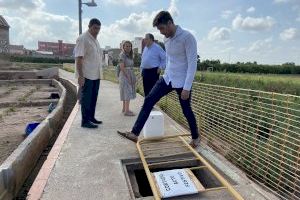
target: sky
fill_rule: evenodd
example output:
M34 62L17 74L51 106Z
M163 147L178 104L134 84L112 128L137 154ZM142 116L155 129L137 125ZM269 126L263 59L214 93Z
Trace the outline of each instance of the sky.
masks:
M300 0L173 0L95 0L97 7L89 7L82 4L83 31L87 31L87 24L91 18L98 18L102 24L98 39L102 47L109 46L118 48L121 40L132 40L136 37L142 37L148 32L153 33L156 39L163 40L163 36L152 25L153 18L160 10L168 10L172 14L175 24L193 33L197 41L199 55L201 59L219 59L223 62L231 63L240 62L257 62L261 64L281 64L287 62L293 62L300 65ZM69 43L75 43L78 33L78 0L0 0L0 13L8 22L10 26L10 44L22 44L29 49L37 49L37 41L50 41L55 42L60 39ZM86 3L91 0L81 0Z

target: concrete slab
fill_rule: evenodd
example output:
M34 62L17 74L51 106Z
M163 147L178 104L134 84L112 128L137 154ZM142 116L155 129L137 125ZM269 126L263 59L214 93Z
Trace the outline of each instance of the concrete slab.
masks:
M76 115L67 137L46 185L41 199L45 200L60 199L100 199L109 200L132 199L128 186L121 160L131 158L135 159L139 157L135 144L118 136L116 132L119 129L130 129L136 117L126 117L121 114L122 105L119 99L119 90L118 85L107 81L101 81L96 114L97 119L103 120L103 124L97 129L92 130L80 128L81 116L80 110ZM253 182L248 179L244 174L235 167L227 162L211 149L205 147L198 150L211 159L210 162L216 165L222 164L223 173L232 178L237 182L237 189L245 199L277 199L270 194L258 192ZM181 134L186 131L170 118L165 115L165 130L168 135L177 134ZM201 198L189 197L173 198L176 199L232 199L232 197L225 192L220 191L218 192L207 192L210 194L200 194ZM131 102L131 107L134 112L138 114L144 98L138 95L137 99ZM67 78L75 82L73 74L64 71L60 71L60 76ZM151 197L147 197L139 199L152 199ZM227 175L226 168L229 172Z

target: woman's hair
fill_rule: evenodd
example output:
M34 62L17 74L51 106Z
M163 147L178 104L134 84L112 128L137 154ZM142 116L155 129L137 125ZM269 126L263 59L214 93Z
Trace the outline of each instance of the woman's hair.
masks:
M133 58L133 54L132 43L129 41L125 41L124 43L123 41L122 49L125 54L125 48L124 50L125 44L129 44L131 47L131 51L129 52L129 56L132 60Z

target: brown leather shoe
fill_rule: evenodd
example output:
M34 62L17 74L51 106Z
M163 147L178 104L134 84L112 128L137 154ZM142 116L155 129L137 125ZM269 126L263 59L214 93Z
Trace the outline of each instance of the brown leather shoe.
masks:
M132 141L136 143L138 140L138 136L137 136L131 132L130 131L126 131L122 132L123 131L117 131L118 134L123 137Z

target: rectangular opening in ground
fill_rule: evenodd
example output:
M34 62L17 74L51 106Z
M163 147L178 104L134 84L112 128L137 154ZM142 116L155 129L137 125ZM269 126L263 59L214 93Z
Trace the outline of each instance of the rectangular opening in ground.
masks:
M136 199L146 197L153 196L151 188L141 161L138 159L134 159L132 160L123 160L122 162L124 170L132 197ZM192 171L197 178L200 182L206 189L213 188L221 187L222 185L214 175L206 168L201 168L199 169L193 169ZM183 162L173 162L169 164L165 164L158 167L154 166L150 167L150 171L153 172L168 170L174 169L189 168L194 167L203 166L201 162L196 160L191 161ZM234 183L231 179L229 182ZM186 159L188 158L183 158Z

